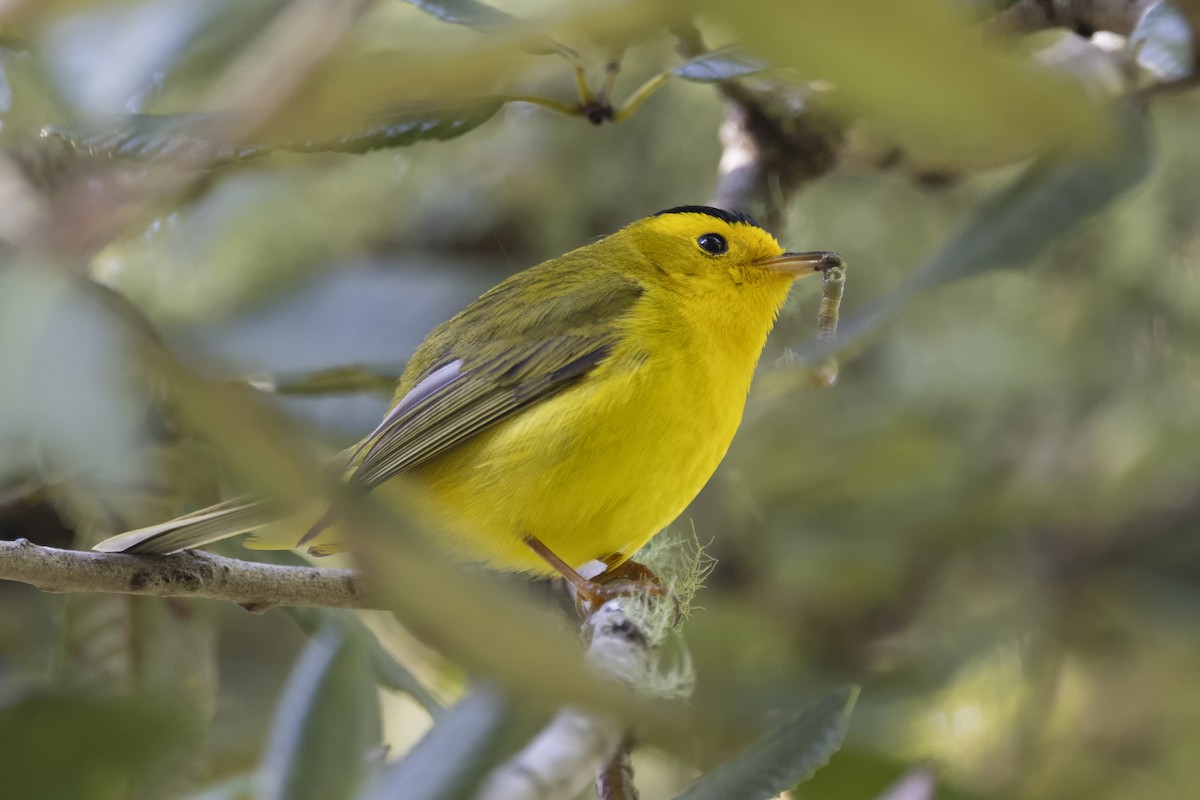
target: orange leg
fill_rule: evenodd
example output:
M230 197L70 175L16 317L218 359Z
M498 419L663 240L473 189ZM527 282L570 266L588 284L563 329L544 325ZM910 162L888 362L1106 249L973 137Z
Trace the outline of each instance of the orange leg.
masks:
M563 578L574 590L577 609L583 617L593 613L609 600L641 594L664 597L670 594L655 574L643 565L628 560L592 579L585 578L561 559L536 537L528 536L524 542ZM620 559L620 554L605 559L605 563L612 563Z

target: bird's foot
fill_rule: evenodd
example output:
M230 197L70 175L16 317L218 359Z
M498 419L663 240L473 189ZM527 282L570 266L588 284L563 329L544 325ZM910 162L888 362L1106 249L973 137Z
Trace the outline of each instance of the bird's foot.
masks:
M669 600L675 604L674 618L678 620L680 612L678 600L655 573L644 565L633 561L627 561L579 585L571 584L575 592L576 609L583 618L589 616L610 600L626 598L641 598L655 600Z
M644 565L630 560L620 561L624 557L616 554L604 560L608 568L595 578L585 578L564 562L536 537L526 537L526 544L559 574L573 590L577 612L585 618L594 613L610 600L637 597L658 600L670 599L675 605L674 618L677 622L682 614L678 600L655 573Z

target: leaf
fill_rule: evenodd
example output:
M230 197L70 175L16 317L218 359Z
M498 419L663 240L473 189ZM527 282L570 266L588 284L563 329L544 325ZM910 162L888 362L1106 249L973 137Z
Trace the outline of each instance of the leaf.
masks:
M67 475L111 488L151 482L152 466L139 457L147 441L138 416L147 402L127 361L133 349L129 333L85 282L70 280L52 264L33 263L10 266L0 260L0 395L0 481L8 474L42 474Z
M287 4L286 0L260 0L251 4L233 0L144 0L119 4L92 3L90 8L52 9L35 37L39 40L39 61L58 87L58 94L76 110L86 114L109 114L121 111L140 111L167 86L175 87L215 73L238 58L247 47L253 44Z
M350 393L380 393L390 395L394 393L396 384L403 369L403 365L388 367L371 367L356 364L311 371L284 372L254 375L248 378L247 382L259 391L277 394L305 396Z
M50 125L43 128L41 134L43 138L64 140L71 148L99 157L137 160L169 159L191 163L224 163L242 160L263 154L264 147L251 145L239 146L223 141L220 114L189 114L159 115L140 114L99 117L85 126L67 125Z
M841 345L870 333L901 310L913 297L941 284L990 271L1024 265L1085 218L1101 210L1144 178L1151 165L1150 129L1144 114L1136 108L1118 109L1119 121L1114 127L1121 132L1115 147L1102 155L1049 158L1033 164L1014 183L983 206L964 230L896 290L880 300L875 306L845 323L839 336Z
M194 794L187 796L184 800L255 800L257 784L256 776L252 773L238 775L210 786Z
M378 702L361 637L332 626L318 633L301 654L286 687L278 709L259 777L261 797L270 800L335 800L352 797L364 783L369 772L371 751L379 748L382 736Z
M476 0L405 0L411 5L447 23L466 26L482 32L488 32L517 21L512 15Z
M1186 16L1171 2L1153 4L1142 16L1129 37L1129 46L1136 55L1137 63L1156 77L1159 81L1168 82L1181 80L1191 75L1195 63L1196 47L1191 27Z
M812 776L839 749L847 731L850 716L858 695L858 688L850 688L830 694L813 707L800 713L697 780L680 795L676 800L766 800L774 797Z
M413 674L386 651L375 636L364 624L356 613L344 610L291 607L279 609L295 621L310 637L330 625L338 626L352 635L361 637L367 652L368 659L376 680L381 687L408 695L432 715L439 715L445 710ZM258 551L259 559L272 563L307 564L290 551Z
M833 84L826 98L850 114L863 117L905 145L943 148L948 151L1014 159L1045 153L1051 149L1093 147L1104 141L1107 131L1103 105L1073 81L1036 66L1001 40L987 40L970 27L970 16L940 0L911 0L902 4L884 0L851 0L835 3L804 0L781 5L771 0L750 0L735 5L709 0L704 5L728 24L743 45L778 67L798 69L806 78Z
M1087 217L1098 212L1145 177L1151 165L1150 132L1145 115L1140 110L1124 109L1120 126L1124 134L1119 146L1097 156L1050 158L1034 164L1010 187L982 207L973 222L914 277L915 283L922 288L984 272L1027 263L1050 243Z
M189 775L203 764L199 749L214 715L217 689L216 638L209 607L176 599L108 595L68 595L62 619L63 650L56 664L58 681L96 697L136 703L170 712L187 733L176 756L138 771L129 783L133 797L170 797L189 785Z
M386 524L364 525L365 517L351 517L357 559L382 601L413 634L472 673L482 674L537 708L573 704L604 711L636 723L645 741L667 746L679 744L688 726L684 709L664 700L634 698L618 687L598 680L586 667L577 641L524 591L484 572L469 573L432 550L429 541L418 535L405 518L395 516Z
M492 118L509 100L505 97L488 97L442 104L425 104L415 103L398 106L377 124L371 124L330 140L300 141L286 141L276 146L282 149L303 152L330 152L362 153L383 148L411 145L426 140L446 141L470 132Z
M518 19L512 15L476 0L404 0L417 8L447 23L465 26L484 33L491 32L518 23ZM567 52L566 48L546 36L541 42L536 41L528 43L521 48L527 52L538 55L543 55Z
M3 796L14 798L106 798L129 792L129 787L142 781L147 773L177 770L181 755L187 755L188 725L160 707L138 702L58 693L36 693L0 704L0 773L3 777Z
M699 83L723 83L762 72L770 68L769 63L746 54L736 47L727 47L715 50L693 58L675 67L672 71L678 78Z
M86 127L57 125L44 127L42 137L61 139L73 148L100 157L139 160L172 159L187 163L226 164L264 155L274 149L302 152L338 152L359 154L382 148L411 145L424 140L446 141L472 131L493 117L509 99L501 96L441 104L408 104L399 106L382 120L329 138L303 138L261 141L237 145L224 140L221 114L131 115L110 118Z
M473 692L440 717L435 725L407 755L384 770L370 790L363 795L363 800L390 800L402 797L406 800L453 800L475 796L479 783L511 748L514 732L512 724L513 709L500 692L492 688L482 688Z

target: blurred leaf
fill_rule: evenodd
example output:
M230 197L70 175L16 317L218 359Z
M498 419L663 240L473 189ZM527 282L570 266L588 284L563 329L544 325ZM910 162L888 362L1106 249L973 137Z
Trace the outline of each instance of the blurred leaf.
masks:
M187 163L218 164L241 160L263 154L265 148L260 145L232 145L222 140L221 116L211 114L192 114L158 115L135 114L95 118L85 125L49 125L42 130L43 138L60 139L73 148L94 156L129 159L170 159Z
M980 273L1028 263L1049 244L1085 218L1099 211L1143 179L1151 166L1151 136L1147 116L1139 109L1127 108L1117 113L1121 135L1115 147L1101 154L1085 157L1061 157L1043 160L1028 168L1015 183L983 206L967 229L953 240L913 277L915 287L921 289Z
M295 620L305 632L311 636L331 625L344 629L351 635L360 637L367 650L367 655L377 681L381 687L408 695L432 715L436 716L444 711L442 706L413 674L384 649L373 632L368 629L356 613L342 610L292 607L279 609ZM272 563L307 564L289 551L259 551L260 554L285 554L294 558L288 559L262 559Z
M158 0L117 6L106 4L72 14L57 16L42 34L47 69L55 78L60 93L74 108L85 114L113 113L137 104L135 97L147 90L158 73L170 64L204 26L218 5L190 0Z
M386 114L383 121L368 125L330 140L286 141L277 146L283 149L305 152L317 152L330 151L352 153L362 153L377 149L408 145L427 140L446 141L470 132L492 118L509 100L503 97L488 97L440 104L414 103L397 106Z
M445 22L466 26L485 32L513 23L515 19L512 15L476 0L404 0L415 7Z
M1164 83L1181 80L1192 74L1196 57L1196 45L1191 27L1186 16L1172 2L1161 2L1153 5L1143 14L1129 37L1128 45L1136 53L1137 63Z
M123 111L141 111L168 81L174 85L197 79L203 84L238 56L247 45L252 44L285 5L287 0L263 0L247 4L234 0L143 0L118 4L108 3L51 17L41 35L45 67L55 80L60 92L76 111L85 115L108 114Z
M208 89L213 78L245 53L249 55L262 34L275 22L280 11L288 6L288 0L261 0L251 3L234 0L192 0L203 8L205 13L203 21L183 47L178 50L156 79L163 99L177 101L180 91L201 94ZM142 111L144 103L127 109L131 111Z
M236 776L209 787L195 794L190 795L184 800L256 800L257 776L251 773Z
M1021 0L962 0L963 5L968 12L974 16L981 19L989 17L1014 5Z
M335 800L352 797L364 783L371 768L372 751L380 747L382 734L378 700L360 635L331 626L318 633L300 656L281 699L260 775L261 797L267 800Z
M676 800L765 800L776 796L812 776L841 746L858 693L855 688L838 691L824 698L816 705L792 718L694 782Z
M1107 140L1107 121L1099 102L1073 82L1031 65L1027 59L971 29L965 12L939 0L915 0L903 4L882 0L853 0L836 4L807 0L781 5L771 0L754 0L734 6L714 0L704 4L736 31L743 45L778 67L794 67L808 79L833 82L830 100L873 121L902 140L959 151L1019 158L1065 147L1094 147Z
M455 50L439 49L363 53L347 48L328 59L284 109L264 127L269 141L333 140L349 129L377 127L405 104L461 102L471 104L482 94L506 95L529 66L529 54L545 52L548 33L561 31L605 41L625 41L679 16L677 5L621 2L567 4L553 12L478 38L476 45Z
M839 336L842 345L868 334L896 314L915 297L938 285L991 271L1028 264L1038 254L1088 216L1098 212L1142 180L1152 164L1151 136L1147 119L1139 109L1127 108L1118 110L1120 136L1113 148L1100 157L1047 158L1032 165L1011 185L980 208L969 225L896 290L880 300L874 307L846 321Z
M46 126L42 136L61 139L74 148L95 156L130 159L171 159L186 163L223 164L260 156L274 149L302 152L363 153L382 148L410 145L423 140L445 141L470 132L494 116L508 100L500 97L441 104L410 104L388 115L385 121L352 130L329 139L300 139L280 141L263 141L236 146L223 140L221 115L197 114L120 116L82 126Z
M436 724L409 753L383 771L372 788L363 795L363 800L390 800L401 797L405 800L456 800L475 796L480 783L487 775L511 750L517 731L513 727L513 709L500 692L490 688L481 688L474 691L437 719Z
M140 703L76 695L41 693L29 695L0 705L0 774L4 783L0 792L7 798L107 798L128 795L129 787L143 780L146 774L170 771L188 751L189 728L163 708Z
M796 800L863 800L868 797L877 800L916 800L908 795L897 796L886 794L900 788L904 788L920 781L916 776L922 775L922 767L913 768L911 762L888 757L875 753L848 747L839 751L828 764L795 791ZM967 796L947 783L936 787L937 800L966 800ZM921 789L926 784L922 783L915 788Z
M386 370L374 369L360 365L349 365L322 370L250 376L247 380L255 389L269 393L293 395L316 395L365 392L374 392L392 395L404 365Z
M747 55L738 48L727 46L693 58L675 67L672 71L678 78L699 83L720 83L735 80L767 70L771 65L763 60Z
M83 281L69 279L52 264L17 265L0 264L0 403L0 481L10 474L40 476L55 479L87 477L108 488L140 485L148 481L148 466L138 457L145 439L141 426L146 400L139 395L137 369L128 361L133 348L124 322L114 318Z
M63 654L57 663L59 680L74 688L86 689L96 694L128 698L172 708L181 719L189 719L198 731L207 726L213 714L216 688L215 632L206 606L176 599L117 596L74 595L67 598L63 621Z
M666 746L681 744L681 732L687 729L687 712L672 702L634 697L601 680L585 667L582 653L574 636L550 614L551 609L537 606L524 591L485 572L470 573L431 550L427 540L417 537L403 519L387 524L357 525L356 556L388 608L417 636L469 670L485 676L536 708L550 708L569 703L603 710L636 723L645 741Z

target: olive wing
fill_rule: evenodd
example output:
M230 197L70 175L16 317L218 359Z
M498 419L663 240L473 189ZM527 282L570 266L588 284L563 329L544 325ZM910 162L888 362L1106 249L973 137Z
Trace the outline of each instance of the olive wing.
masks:
M567 281L553 271L534 270L518 275L492 290L432 334L413 359L417 372L414 385L356 451L349 484L369 489L434 457L529 406L553 396L586 376L611 353L620 335L620 319L630 312L643 291L638 283L614 274L598 278L576 273Z

